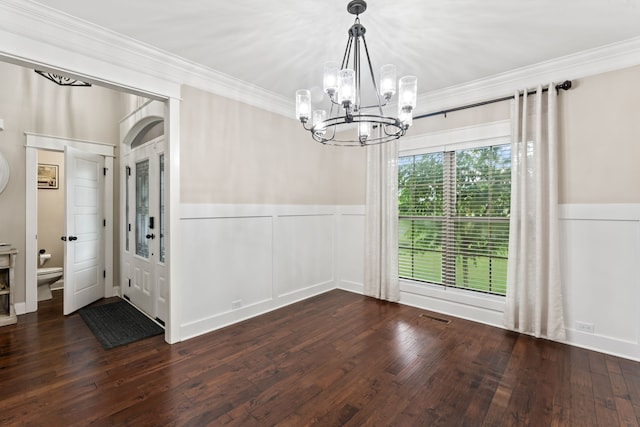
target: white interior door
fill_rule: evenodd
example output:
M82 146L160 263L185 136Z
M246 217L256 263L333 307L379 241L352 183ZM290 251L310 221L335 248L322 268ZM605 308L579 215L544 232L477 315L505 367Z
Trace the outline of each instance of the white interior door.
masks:
M67 315L92 302L104 297L104 259L102 251L104 238L103 192L104 188L104 156L85 152L66 146L65 151L65 225L64 276L64 304L63 313Z
M126 226L125 231L125 246L122 265L122 283L123 295L139 308L152 317L164 321L166 317L168 284L166 278L165 239L164 178L164 138L160 137L139 147L132 149L129 155L123 159L125 175L124 180Z

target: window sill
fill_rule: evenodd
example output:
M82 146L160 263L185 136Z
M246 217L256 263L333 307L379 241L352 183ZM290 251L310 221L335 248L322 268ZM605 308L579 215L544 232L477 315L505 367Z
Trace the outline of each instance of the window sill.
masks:
M505 300L505 296L480 293L468 290L448 287L432 284L412 281L405 279L400 279L400 291L404 292L447 301L462 305L485 309L502 313L504 312Z

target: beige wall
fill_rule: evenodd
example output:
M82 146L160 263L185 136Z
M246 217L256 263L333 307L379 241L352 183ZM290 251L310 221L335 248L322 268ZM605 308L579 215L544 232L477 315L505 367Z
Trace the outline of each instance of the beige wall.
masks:
M574 80L572 90L561 92L558 98L559 130L559 202L565 204L640 203L640 194L635 183L640 183L640 169L637 165L640 157L640 67L634 67ZM414 135L508 119L510 115L510 102L503 102L451 113L447 117L439 116L416 120L407 135Z
M186 86L183 86L181 137L182 175L182 202L187 203L364 204L365 152L357 148L326 147L313 142L298 122ZM640 193L632 183L640 181L640 167L636 166L640 153L640 66L574 80L574 89L562 92L558 98L560 143L559 158L559 203L640 203ZM509 119L510 102L503 102L418 120L408 132L408 136Z
M58 189L38 189L38 224L37 228L38 250L44 249L53 256L46 262L45 267L64 267L64 246L60 237L64 235L64 179L59 179L64 177L64 153L43 150L39 150L38 155L38 163L53 164L59 166L59 172Z
M32 70L6 63L0 63L0 116L4 121L5 130L0 132L0 150L10 163L11 176L6 189L0 196L0 241L12 243L19 251L17 260L15 301L25 302L25 257L37 258L37 254L25 254L25 132L117 144L119 139L118 124L129 103L127 95L111 90L95 86L89 88L81 87L74 88L60 87L36 74Z
M365 153L362 149L324 146L314 141L297 121L187 86L183 86L181 112L181 199L182 203L256 204L364 204Z
M560 184L559 195L561 203L589 204L594 203L640 203L640 192L637 187L640 182L640 168L638 164L640 157L640 66L629 68L575 80L573 89L560 95L559 99L560 131Z

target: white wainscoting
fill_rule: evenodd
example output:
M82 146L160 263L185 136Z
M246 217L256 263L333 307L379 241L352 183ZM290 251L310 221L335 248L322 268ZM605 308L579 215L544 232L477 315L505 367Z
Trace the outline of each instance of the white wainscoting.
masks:
M286 214L277 216L275 222L274 267L274 286L275 296L279 298L298 293L319 286L330 284L335 288L335 213L310 213L306 215L292 215Z
M181 284L182 300L181 339L187 339L336 288L339 268L346 268L349 272L346 276L361 283L362 273L357 273L358 267L351 266L349 256L362 266L362 230L354 230L348 220L343 225L342 220L353 208L340 206L260 205L193 205L185 204L181 206L182 258L183 271ZM343 259L343 248L356 248L357 253L347 253Z
M573 205L562 205L560 211L560 237L562 274L567 340L570 344L640 361L640 204L621 204L595 205L578 204ZM593 333L580 330L576 322L593 326Z
M183 241L181 254L183 261L181 338L187 339L333 289L338 288L362 294L364 270L364 206L208 205L182 205L181 221ZM560 207L561 257L567 343L640 361L640 205L564 205ZM502 328L504 298L401 281L401 303ZM593 333L579 330L575 323L593 324Z
M364 247L365 243L364 230L364 206L344 206L340 208L338 216L338 237L337 241L338 245L337 251L338 257L338 288L362 294L363 293L364 271Z

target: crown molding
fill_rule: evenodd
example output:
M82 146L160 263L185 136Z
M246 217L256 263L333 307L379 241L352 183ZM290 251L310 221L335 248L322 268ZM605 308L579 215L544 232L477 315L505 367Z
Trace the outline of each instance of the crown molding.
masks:
M107 29L103 28L30 0L0 0L0 30L15 36L6 47L0 38L0 52L6 57L21 61L34 63L34 58L24 58L20 56L20 46L15 45L24 42L36 42L41 46L49 46L58 50L62 48L66 54L59 59L41 60L37 58L37 64L52 71L64 71L76 77L96 82L106 81L98 75L82 74L82 67L75 68L64 61L73 57L72 62L78 62L77 56L88 57L101 62L116 65L121 68L140 71L151 77L179 85L186 84L281 115L292 116L293 102L277 94L169 53ZM105 83L119 84L110 80Z
M640 65L640 37L639 37L599 47L487 77L462 84L423 94L418 96L418 105L414 115L440 111L445 109L511 95L517 91L525 88L532 89L541 84L547 84L552 82L559 83L565 80L577 79L633 66Z
M49 71L61 71L83 80L137 89L135 84L125 85L116 78L106 79L99 64L106 64L113 69L110 74L116 76L118 71L126 73L134 71L147 77L150 87L162 86L162 81L178 86L187 85L288 117L293 117L294 105L293 100L182 58L30 0L0 0L0 57L12 59L16 62L36 64ZM455 86L419 95L416 115L509 95L522 88L531 88L541 84L579 78L640 64L640 37L584 51ZM38 55L21 56L23 51L33 52L35 49L21 49L22 45L33 44ZM86 74L87 58L95 62L94 72Z

